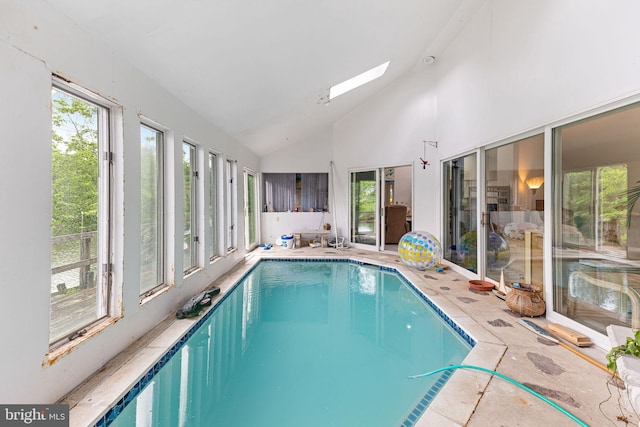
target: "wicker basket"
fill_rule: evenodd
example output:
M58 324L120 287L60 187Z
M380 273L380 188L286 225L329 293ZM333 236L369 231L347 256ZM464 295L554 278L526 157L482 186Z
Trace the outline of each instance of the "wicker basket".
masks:
M543 315L546 309L541 287L536 285L522 284L519 287L515 287L511 284L507 285L510 289L505 298L505 301L508 307L514 312L522 316L531 317L535 317Z

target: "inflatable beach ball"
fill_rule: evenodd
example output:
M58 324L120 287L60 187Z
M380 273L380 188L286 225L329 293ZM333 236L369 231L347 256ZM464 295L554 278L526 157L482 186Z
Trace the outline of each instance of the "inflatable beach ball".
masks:
M439 262L442 256L442 248L440 242L430 233L422 231L412 231L405 234L400 240L398 244L398 252L401 259L409 266L421 270L432 268Z

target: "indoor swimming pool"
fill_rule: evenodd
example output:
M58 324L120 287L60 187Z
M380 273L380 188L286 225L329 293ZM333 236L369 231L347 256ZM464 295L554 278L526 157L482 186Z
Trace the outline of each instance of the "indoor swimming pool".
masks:
M460 363L474 345L473 340L394 269L348 260L263 260L256 264L161 360L99 420L98 425L129 426L412 426L452 373L416 380L409 376Z

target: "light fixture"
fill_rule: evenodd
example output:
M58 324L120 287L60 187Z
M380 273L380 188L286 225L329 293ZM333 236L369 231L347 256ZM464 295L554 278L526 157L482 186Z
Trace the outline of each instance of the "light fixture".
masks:
M526 179L526 183L529 188L531 189L533 195L534 194L535 194L538 189L543 185L544 181L544 177L542 176L536 176L538 177L533 177Z
M433 64L436 60L435 56L428 56L424 58L423 59L423 63L427 65Z
M354 89L380 77L385 73L390 61L388 61L363 73L331 87L329 93L329 100L333 99L336 97Z

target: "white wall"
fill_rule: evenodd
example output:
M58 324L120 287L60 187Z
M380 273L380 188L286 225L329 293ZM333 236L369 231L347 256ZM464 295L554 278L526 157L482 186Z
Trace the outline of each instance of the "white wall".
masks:
M640 33L637 21L640 11L639 2L625 0L613 3L601 0L522 1L494 0L486 3L454 42L440 55L435 65L438 69L438 126L443 156L449 156L469 148L500 140L638 92L640 88L640 50L637 43Z
M442 52L435 52L438 61L428 67L418 68L404 80L381 92L373 99L334 125L334 153L340 184L337 189L339 226L346 231L348 216L347 182L349 169L414 162L414 229L440 234L441 209L439 160L449 158L487 144L510 138L564 118L640 92L640 49L636 41L640 39L640 28L636 22L640 12L640 3L630 0L613 3L605 1L553 0L530 1L488 0L470 22ZM422 140L438 140L438 149L427 148L427 159L432 165L423 170L418 161L423 151Z
M407 206L411 209L412 203L412 192L413 188L412 181L413 166L403 166L401 167L394 167L394 204L399 204Z
M210 124L109 50L94 41L43 1L5 0L0 5L0 88L3 98L0 108L0 129L2 133L0 148L0 186L4 208L0 210L0 275L3 294L0 300L0 327L3 349L0 359L0 376L4 385L0 390L0 403L46 403L56 401L196 293L240 260L244 256L242 220L238 225L239 247L237 252L211 265L202 259L203 269L183 280L181 273L174 278L175 287L140 307L139 302L140 171L139 113L171 129L174 136L172 151L180 156L182 139L185 135L200 145L203 154L211 148L238 161L239 172L244 166L258 171L259 159L227 135ZM119 261L115 267L114 286L122 288L123 318L86 340L79 339L77 345L57 359L48 359L49 311L51 211L51 73L58 74L122 106L124 128L122 132L124 144L116 158L118 196L115 222L120 240L115 249ZM181 177L179 173L172 198L174 216L172 225L174 230L182 230L181 201ZM177 258L171 268L182 272L182 260ZM181 239L176 239L173 251L181 254ZM179 156L172 165L175 170L181 170ZM238 185L238 200L242 200L242 186ZM238 205L237 216L242 219L242 206Z
M358 169L413 164L413 220L413 229L438 233L432 226L439 223L440 213L438 209L440 177L439 170L439 149L426 145L426 157L430 164L424 170L418 157L424 157L425 147L423 141L437 139L437 129L436 125L437 105L432 80L435 76L432 70L411 73L408 77L378 94L374 100L362 106L335 124L334 129L334 155L336 170L336 198L339 232L340 236L348 236L348 193L349 171Z

